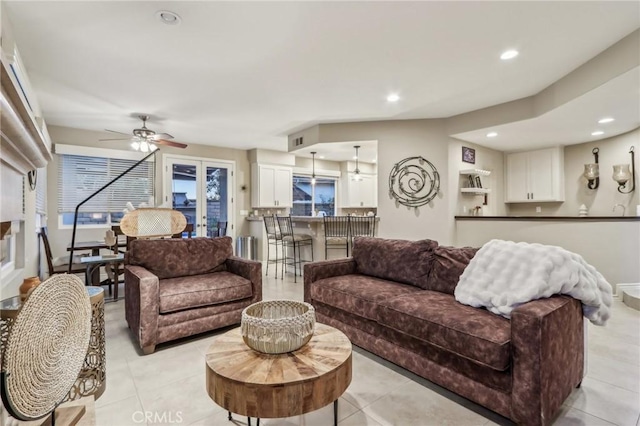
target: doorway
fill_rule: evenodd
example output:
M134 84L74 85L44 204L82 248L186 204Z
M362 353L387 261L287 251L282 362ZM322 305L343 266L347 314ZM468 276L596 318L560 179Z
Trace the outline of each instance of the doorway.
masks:
M180 156L164 156L165 187L164 199L166 204L170 204L172 208L183 213L188 223L193 225L193 236L214 237L227 235L233 237L234 233L233 179L235 163L216 160L203 160Z

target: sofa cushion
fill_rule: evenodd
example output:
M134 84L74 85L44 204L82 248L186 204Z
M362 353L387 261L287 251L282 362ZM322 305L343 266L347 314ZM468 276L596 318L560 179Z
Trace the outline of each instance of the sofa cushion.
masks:
M433 291L424 290L418 293L409 294L382 301L379 308L379 322L383 325L467 358L498 371L503 371L510 367L510 343L511 329L509 320L483 309L475 308L458 303L453 296Z
M378 305L381 301L401 295L419 292L418 288L363 275L355 274L326 278L312 283L310 289L311 299L319 301L323 303L368 319L378 321Z
M202 238L183 239L133 240L126 256L126 263L133 265L142 266L154 274L160 279L171 278L204 274L225 270L224 261L233 255L232 242L232 237Z
M439 244L435 241L426 239L417 241L363 237L355 237L353 247L353 255L358 271L362 274L412 285L417 286L428 281L428 277L433 261L433 250Z
M434 260L425 289L437 291L453 295L460 277L466 267L480 248L464 247L460 248L445 246L439 246L434 249Z
M159 281L159 307L160 313L168 313L186 309L223 303L252 297L252 286L250 281L240 276L225 271L199 275L164 279Z

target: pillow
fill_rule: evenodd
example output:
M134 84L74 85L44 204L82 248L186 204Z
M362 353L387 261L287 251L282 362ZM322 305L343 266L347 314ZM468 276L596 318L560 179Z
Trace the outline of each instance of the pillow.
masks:
M453 295L456 286L462 273L471 260L475 255L479 248L465 247L460 248L447 246L437 246L434 251L434 261L428 281L428 290L437 291Z
M223 237L213 238L199 237L201 238L183 239L174 238L170 239L158 239L152 240L138 239L131 241L131 245L126 255L126 263L132 265L143 266L161 279L204 274L226 270L224 263L233 254L231 237Z
M428 281L428 277L433 261L433 250L438 245L437 241L427 240L412 241L395 239L387 239L368 237L355 237L353 247L353 256L358 272L362 274L421 287L420 283Z

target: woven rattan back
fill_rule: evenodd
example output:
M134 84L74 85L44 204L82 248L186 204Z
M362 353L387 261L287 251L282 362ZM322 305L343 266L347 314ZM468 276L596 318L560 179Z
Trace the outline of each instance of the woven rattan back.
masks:
M328 216L324 216L324 231L325 237L329 238L338 237L347 237L349 230L349 216L336 216L332 217Z

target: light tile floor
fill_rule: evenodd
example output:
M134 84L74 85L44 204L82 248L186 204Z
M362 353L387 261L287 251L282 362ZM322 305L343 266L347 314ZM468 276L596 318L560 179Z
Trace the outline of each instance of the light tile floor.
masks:
M220 332L214 332L159 346L154 354L146 356L141 355L127 327L124 315L124 300L105 305L107 352L107 390L96 403L97 425L105 426L180 424L185 425L245 425L246 418L235 416L233 422L227 421L226 412L209 398L205 390L204 355L208 347ZM339 422L340 426L383 425L454 425L458 426L511 425L508 420L359 348L354 347L352 383L339 401ZM569 397L554 425L603 425L640 426L640 313L615 300L613 315L606 327L588 326L588 374L581 387ZM264 300L280 298L303 300L302 279L295 283L289 273L284 280L263 277L263 296ZM327 426L332 424L332 405L303 416L282 419L263 419L261 425L290 425Z

